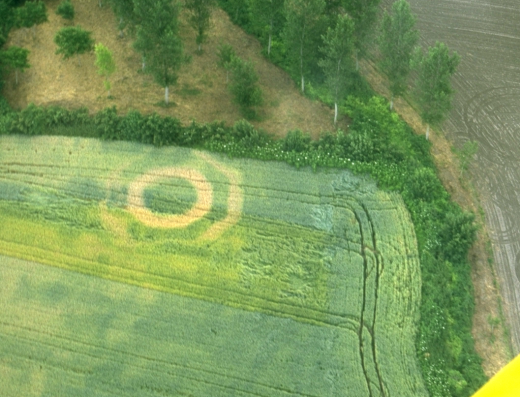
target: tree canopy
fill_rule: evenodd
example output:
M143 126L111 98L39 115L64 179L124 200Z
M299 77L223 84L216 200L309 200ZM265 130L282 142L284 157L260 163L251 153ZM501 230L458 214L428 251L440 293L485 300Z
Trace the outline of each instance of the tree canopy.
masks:
M309 45L314 41L313 34L313 29L317 26L325 6L324 0L285 0L285 14L287 21L285 27L284 36L287 49L295 65L298 65L299 72L301 79L301 91L305 92L305 76L308 72L312 51Z
M58 6L56 10L56 14L69 21L73 20L75 15L75 11L74 7L70 1L71 0L63 0Z
M197 31L196 42L198 46L198 51L201 52L201 46L207 39L207 32L210 26L210 19L212 11L216 4L216 0L186 0L185 5L186 9L190 12L189 20L192 27Z
M131 33L135 33L135 29L138 19L138 15L135 11L135 0L109 0L110 5L114 13L119 19L119 26L121 36L126 27Z
M85 30L78 26L72 27L65 27L58 31L54 38L54 42L58 47L56 54L61 54L65 60L75 55L80 55L93 50L94 46L94 41L91 37L91 32Z
M284 16L283 17L284 2L279 0L251 0L250 5L251 9L251 13L255 17L250 19L254 29L264 38L267 33L267 54L270 56L272 39L273 34L277 28L280 29L281 27Z
M390 88L392 96L400 96L407 90L407 82L409 74L412 54L419 37L418 32L415 28L415 18L412 14L407 0L398 0L392 6L392 14L385 13L383 19L379 46L382 57L381 65L390 80Z
M358 67L358 62L357 64L358 57L364 55L369 45L375 30L375 25L377 21L380 0L344 0L344 6L347 12L353 19L355 23L354 35L355 39L356 59L356 70Z
M426 137L428 140L429 125L442 122L446 117L451 108L453 92L451 85L451 77L455 72L460 60L459 56L455 51L451 56L448 48L444 43L436 42L435 46L429 48L425 55L421 50L417 50L413 61L413 65L417 71L417 78L415 91L415 95L420 108L421 117L428 125Z
M147 0L135 0L135 12L141 18L137 27L136 40L133 47L147 57L147 66L146 71L154 76L156 82L165 88L165 103L169 104L169 86L176 83L178 77L177 73L181 66L183 61L183 48L181 39L179 35L179 23L180 3L175 1L167 0L158 0L152 3Z
M47 10L45 4L41 1L28 1L21 7L15 8L16 24L17 27L22 27L29 28L43 23L48 21Z
M230 65L231 73L231 80L230 89L237 104L241 107L242 111L246 117L254 116L253 108L262 104L262 92L258 84L258 76L251 61L245 61L236 56L231 59Z
M12 0L0 0L0 48L4 45L7 40L8 35L10 30L14 27L16 22L15 13L11 3L12 3Z
M338 107L338 103L345 95L348 76L353 68L352 61L354 21L347 15L338 15L336 25L334 28L329 27L326 34L323 37L324 46L319 50L323 53L324 57L319 63L322 68L326 78L326 83L333 98L335 105L334 125L337 121Z
M11 46L5 50L0 52L0 65L7 68L14 69L16 73L16 84L18 84L18 71L22 72L26 69L30 67L28 60L28 56L30 52L28 49L23 48L15 46Z

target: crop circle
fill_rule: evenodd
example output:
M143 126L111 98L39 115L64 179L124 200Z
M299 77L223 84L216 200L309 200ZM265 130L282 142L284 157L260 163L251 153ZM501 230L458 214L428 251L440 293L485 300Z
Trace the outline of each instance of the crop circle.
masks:
M168 167L166 168L155 169L141 175L132 182L128 188L127 210L146 226L164 228L181 228L186 227L201 218L209 212L212 206L213 196L213 190L211 185L206 179L203 174L196 170L187 168ZM184 179L190 183L195 188L197 196L195 203L189 210L181 214L165 215L154 214L145 204L144 191L146 187L160 179L166 178L177 178Z
M187 212L195 203L197 199L197 192L192 183L184 178L172 178L161 178L150 184L143 190L143 195L145 207L152 211L154 214L165 215L177 215Z

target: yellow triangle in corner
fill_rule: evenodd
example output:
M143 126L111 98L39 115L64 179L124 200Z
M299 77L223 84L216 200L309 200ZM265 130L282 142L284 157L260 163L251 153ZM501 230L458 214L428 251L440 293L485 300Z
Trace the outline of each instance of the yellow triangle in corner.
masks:
M520 355L519 355L501 370L478 391L472 397L520 397Z

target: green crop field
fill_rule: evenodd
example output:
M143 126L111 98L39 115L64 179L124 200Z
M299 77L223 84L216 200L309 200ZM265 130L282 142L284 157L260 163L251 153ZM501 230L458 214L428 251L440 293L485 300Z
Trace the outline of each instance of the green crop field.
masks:
M317 396L427 396L416 360L414 343L420 296L420 271L413 225L399 195L378 190L373 182L344 171L297 170L282 163L229 159L205 152L179 148L156 148L139 144L71 138L0 136L0 255L0 302L0 396L53 396Z

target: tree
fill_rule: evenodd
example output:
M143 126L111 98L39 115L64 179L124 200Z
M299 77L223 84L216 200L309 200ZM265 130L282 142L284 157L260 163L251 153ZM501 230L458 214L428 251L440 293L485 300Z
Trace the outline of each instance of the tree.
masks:
M240 26L244 26L248 24L250 11L249 8L249 2L242 0L220 0L219 3L222 8L228 13L232 21L236 24Z
M119 22L118 26L120 31L119 34L122 38L124 29L127 28L132 34L135 33L135 29L138 22L137 14L135 11L134 0L109 0L112 9L115 15L119 18Z
M212 11L216 4L214 0L186 0L185 7L190 12L190 16L189 21L192 26L197 32L196 42L198 46L198 51L201 52L201 46L207 39L207 32L210 26L210 19Z
M24 72L24 70L30 67L28 60L28 56L30 51L24 48L19 47L15 46L11 46L4 51L0 52L0 64L7 67L15 70L15 80L18 85L18 71Z
M91 37L91 32L86 31L78 26L73 27L65 27L58 31L54 38L54 42L58 47L56 54L62 54L64 60L65 60L75 55L80 55L93 50L94 41ZM80 64L80 59L78 56L78 64Z
M410 6L406 0L397 0L392 7L392 15L385 12L382 23L382 30L379 42L379 46L382 57L381 65L390 80L390 89L392 96L390 106L392 110L394 96L400 96L406 92L408 78L413 50L417 43L419 37L418 32L415 28L415 19L410 10Z
M7 41L8 36L10 31L16 24L16 17L12 0L0 0L0 48L2 48ZM3 65L0 61L0 91L4 84L4 78L5 72L4 67L8 65Z
M478 151L478 142L469 140L470 141L465 142L461 149L453 148L454 153L456 154L459 159L460 169L460 176L462 177L464 173L468 170L469 166L473 160Z
M317 25L320 17L325 6L324 0L285 0L285 14L287 21L284 32L284 36L287 48L292 58L296 60L299 65L299 71L301 79L301 91L305 92L305 78L310 60L308 53L310 53L309 45L313 42L313 30Z
M108 97L110 97L110 90L111 86L109 78L116 70L116 66L111 51L101 43L95 44L95 49L96 59L95 64L98 68L98 73L106 78L104 82L105 87L108 92Z
M71 21L74 19L75 13L74 7L70 1L71 0L63 0L58 6L56 10L56 14L67 20Z
M236 56L231 59L231 82L230 89L236 101L239 105L243 113L248 117L254 115L253 107L260 106L263 102L261 89L258 85L258 76L251 61L245 61Z
M183 61L183 51L182 42L179 36L179 21L180 3L169 0L157 0L151 4L148 0L135 0L135 13L139 15L140 21L137 27L137 37L133 47L142 54L146 54L147 64L146 71L152 74L156 82L165 88L165 104L169 105L169 86L176 83L178 78L177 73Z
M223 67L226 71L226 84L229 79L229 73L232 64L232 60L236 57L236 53L234 49L231 45L227 44L221 44L218 48L218 53L217 51L218 59L218 66Z
M336 25L333 29L329 27L325 36L323 36L324 46L319 50L323 53L324 57L319 63L323 70L326 77L326 82L334 99L335 107L334 125L337 122L338 104L345 94L348 73L353 69L352 61L354 21L347 15L338 15Z
M344 0L344 5L347 12L353 19L355 23L354 35L355 39L356 70L359 70L359 57L364 55L369 45L375 29L374 28L378 13L380 0Z
M48 21L47 9L44 3L40 1L29 1L31 2L26 2L24 6L22 7L15 8L15 12L16 26L20 28L23 27L30 28ZM35 35L34 29L32 34Z
M325 14L335 19L338 15L342 14L343 9L342 4L342 0L325 0L326 3L325 8Z
M444 43L436 42L435 46L428 49L428 53L425 56L420 49L417 50L413 59L413 65L417 72L417 77L415 91L415 95L420 108L422 120L427 123L426 140L429 136L429 130L430 124L439 123L443 121L451 108L451 104L453 93L451 86L451 77L455 72L460 60L459 55L455 52L450 56L448 47Z
M4 45L7 40L8 35L11 29L15 26L16 22L15 14L14 9L12 4L12 0L0 0L0 49Z
M275 30L276 25L281 23L283 9L284 5L284 1L278 0L252 0L250 3L252 17L251 22L259 33L263 33L266 32L268 36L268 45L267 52L269 56L271 51L272 36Z

